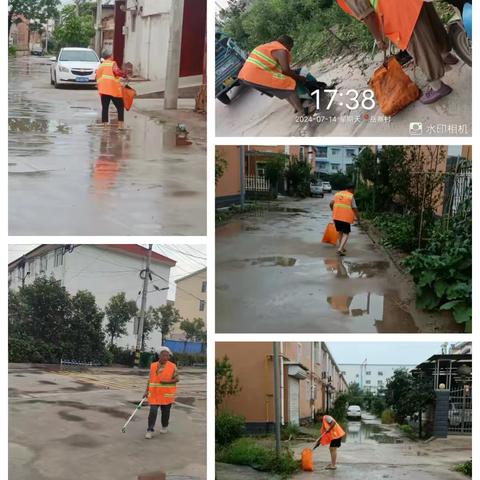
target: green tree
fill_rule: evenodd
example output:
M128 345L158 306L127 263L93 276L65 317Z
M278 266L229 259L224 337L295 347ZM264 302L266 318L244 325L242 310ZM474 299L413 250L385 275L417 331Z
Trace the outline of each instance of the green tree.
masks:
M94 295L88 291L79 291L70 299L72 304L70 321L65 332L65 340L70 346L69 350L72 352L72 358L84 361L103 361L105 354L105 337L102 325L104 313L97 305Z
M215 157L215 184L217 184L220 179L223 175L228 165L228 163L226 159L224 159L216 150Z
M16 21L16 17L21 15L32 22L31 26L34 29L38 29L40 25L42 25L46 23L48 19L56 18L58 15L58 7L60 4L60 0L8 0L8 33L9 35L12 24Z
M217 412L219 407L227 396L231 396L241 391L238 378L233 375L233 368L227 356L226 356L221 360L216 359L215 364L215 405Z
M173 326L182 320L179 311L170 304L166 304L157 308L151 307L148 310L145 318L144 327L144 338L142 342L142 350L144 347L144 343L149 337L150 333L156 330L160 331L162 335L162 343L165 338L168 337Z
M124 292L121 292L111 297L105 308L105 312L107 319L106 331L110 339L110 346L113 346L114 340L126 334L127 334L127 325L131 318L135 316L137 312L136 302L127 300Z
M78 15L76 5L67 5L62 9L60 17L60 23L55 29L53 33L54 38L60 48L67 47L88 47L95 33L94 20L92 14L82 15Z
M180 325L180 329L185 332L185 334L187 341L195 341L205 343L207 336L205 329L205 324L202 318L195 318L192 320L185 319L181 321Z
M278 192L278 188L279 182L283 179L287 157L281 154L275 154L267 160L265 167L265 177L270 183L272 191L276 195Z
M301 160L293 159L286 168L285 173L285 177L287 181L289 194L295 196L304 198L310 195L311 168L310 163L305 160Z

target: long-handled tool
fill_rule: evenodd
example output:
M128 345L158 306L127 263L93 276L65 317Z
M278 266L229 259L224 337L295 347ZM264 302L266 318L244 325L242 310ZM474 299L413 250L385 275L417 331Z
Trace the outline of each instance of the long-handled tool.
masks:
M126 433L126 428L137 412L142 406L144 402L146 399L146 397L143 397L141 401L137 406L122 428L122 433Z

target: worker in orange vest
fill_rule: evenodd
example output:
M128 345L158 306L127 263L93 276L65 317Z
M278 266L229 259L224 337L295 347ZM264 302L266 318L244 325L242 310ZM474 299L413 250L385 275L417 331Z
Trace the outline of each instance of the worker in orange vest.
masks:
M346 251L345 247L351 231L351 225L355 219L359 221L359 215L353 193L354 191L354 187L352 183L344 190L337 192L330 203L330 207L332 211L332 215L337 233L339 234L337 242L337 255L344 256Z
M328 415L324 415L322 419L322 425L320 431L320 436L317 440L314 449L320 445L324 446L329 445L329 449L331 458L331 463L324 468L334 471L337 467L336 465L337 461L337 450L341 445L341 438L345 436L345 432L332 416Z
M287 100L293 107L296 113L303 113L303 107L300 99L295 91L297 82L305 82L307 78L292 71L291 64L291 50L294 44L293 39L287 35L282 35L276 40L269 43L257 46L249 55L238 75L238 77L243 83L272 96Z
M101 99L102 109L102 124L106 127L109 123L109 107L111 101L117 109L118 119L118 128L124 128L124 117L123 88L119 78L127 78L127 75L121 70L113 59L111 52L107 50L102 53L102 61L96 71L97 88Z
M171 353L170 348L162 346L159 351L159 360L150 364L150 373L144 397L146 397L150 406L150 410L148 418L148 426L145 438L148 439L152 438L159 408L161 409L161 421L162 427L159 432L165 435L168 431L171 407L175 400L176 392L176 385L179 380L177 368L173 362L169 361Z
M401 50L406 50L426 76L430 87L421 96L420 101L425 104L431 104L451 93L452 89L442 81L446 70L446 65L455 65L459 59L451 53L452 47L443 23L439 17L431 0L337 0L338 5L347 13L361 21L365 24L376 40L378 46L382 51L387 49L386 37Z

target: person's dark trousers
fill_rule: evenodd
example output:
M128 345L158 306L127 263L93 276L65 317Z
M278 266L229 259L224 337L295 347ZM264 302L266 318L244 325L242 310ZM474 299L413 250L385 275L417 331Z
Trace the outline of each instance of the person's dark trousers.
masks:
M107 95L101 94L102 112L102 123L108 123L109 119L109 109L110 101L112 101L115 106L117 110L118 116L118 121L123 122L124 120L124 109L123 98L110 96L111 95Z
M171 404L167 405L151 405L149 414L148 419L148 431L154 431L154 429L157 417L159 406L161 410L161 423L163 428L167 428L169 423Z

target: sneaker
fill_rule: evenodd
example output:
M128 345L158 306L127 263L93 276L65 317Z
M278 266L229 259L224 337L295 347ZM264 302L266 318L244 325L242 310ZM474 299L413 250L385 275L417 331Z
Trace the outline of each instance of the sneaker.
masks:
M441 88L437 90L431 89L427 90L420 98L420 102L424 104L431 104L437 101L446 96L452 92L452 88L442 82Z
M163 428L163 427L159 430L161 434L165 434L168 433L168 428Z
M146 440L147 439L151 439L153 436L153 432L149 431L147 431L145 435Z

